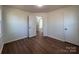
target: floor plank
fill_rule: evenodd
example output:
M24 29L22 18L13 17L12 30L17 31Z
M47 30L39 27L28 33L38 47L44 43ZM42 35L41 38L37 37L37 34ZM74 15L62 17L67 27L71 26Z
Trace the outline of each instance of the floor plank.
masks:
M29 39L25 39L27 38L19 40L5 44L3 48L2 54L70 54L74 53L75 54L79 53L79 46L74 45L69 43L60 41L52 38L46 37L41 37L43 36L39 37L33 37Z

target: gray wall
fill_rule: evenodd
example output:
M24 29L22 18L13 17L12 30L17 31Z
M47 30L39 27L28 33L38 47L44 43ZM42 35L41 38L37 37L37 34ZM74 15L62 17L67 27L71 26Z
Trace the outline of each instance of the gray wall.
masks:
M17 40L23 38L27 37L28 33L27 35L27 20L28 12L27 12L17 9L4 7L3 18L4 29L3 33L4 37L3 36L4 40L4 44L5 43Z
M79 45L79 6L71 6L69 7L58 9L54 11L48 13L48 19L47 23L48 21L47 25L48 23L47 28L47 32L49 37L55 38L62 41L66 41L74 44ZM64 30L66 28L69 30Z
M54 38L64 41L64 23L63 14L63 10L62 9L58 9L56 10L48 13L47 28L47 32L48 36Z
M2 6L0 6L0 53L1 53L3 46L2 34L2 28L1 30L2 26Z

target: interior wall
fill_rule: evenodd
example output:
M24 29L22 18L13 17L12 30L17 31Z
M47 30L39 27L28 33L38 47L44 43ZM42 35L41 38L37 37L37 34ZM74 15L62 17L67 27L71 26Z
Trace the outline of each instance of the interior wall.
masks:
M67 28L67 30L65 30L65 39L66 41L74 44L79 45L79 6L70 6L72 7L64 8L64 28Z
M13 8L4 7L3 18L4 23L3 21L4 25L4 30L5 28L4 33L4 43L5 43L17 40L23 38L27 37L28 33L27 32L28 27L27 29L27 17L29 14L30 13L22 10L21 10Z
M77 16L78 17L77 20L78 20L77 24L78 24L77 27L78 27L78 38L79 38L79 12L77 12ZM78 11L79 11L79 7L78 7ZM79 41L79 40L78 41ZM79 43L79 42L78 43Z
M54 38L57 39L64 41L64 24L63 13L63 9L58 9L56 10L55 10L51 12L48 13L47 28L47 33L48 37Z
M0 53L1 53L3 46L2 34L2 29L1 31L2 25L2 6L0 6Z
M54 11L48 13L48 16L47 25L48 23L47 28L47 33L49 37L59 39L59 40L69 42L73 44L79 45L79 7L77 6L71 6L69 7L58 9ZM67 30L64 29L67 28Z

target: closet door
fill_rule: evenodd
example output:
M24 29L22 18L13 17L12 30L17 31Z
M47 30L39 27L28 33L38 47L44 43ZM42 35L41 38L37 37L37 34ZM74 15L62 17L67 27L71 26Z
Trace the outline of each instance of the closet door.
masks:
M78 31L79 33L78 27L79 23L78 25L79 21L77 13L78 13L78 12L76 7L68 7L70 8L66 8L64 12L64 25L65 39L66 41L74 44L79 45L79 38Z
M29 16L29 28L28 26L29 30L29 37L33 37L36 36L36 17L34 16Z

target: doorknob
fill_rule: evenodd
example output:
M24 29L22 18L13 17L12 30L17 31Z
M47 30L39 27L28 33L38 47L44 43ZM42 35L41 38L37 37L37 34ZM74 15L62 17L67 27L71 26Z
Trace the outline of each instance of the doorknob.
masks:
M66 27L64 30L68 30Z

